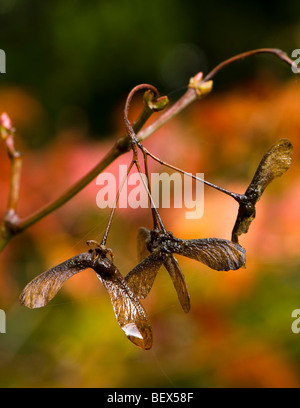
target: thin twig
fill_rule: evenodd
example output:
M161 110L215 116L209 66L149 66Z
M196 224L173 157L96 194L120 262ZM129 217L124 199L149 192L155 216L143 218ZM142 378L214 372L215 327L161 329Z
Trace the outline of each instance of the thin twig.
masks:
M246 198L246 196L239 194L218 186L206 180L200 178L179 168L164 161L160 159L154 155L147 149L143 146L139 146L142 148L143 152L149 156L154 160L164 166L174 170L175 171L183 174L188 176L209 186L217 190L230 196L240 203L244 201Z
M139 140L143 141L165 124L171 119L176 116L188 106L192 103L198 98L197 94L194 89L188 89L186 93L170 108L165 112L154 122L139 133ZM224 61L219 64L213 69L205 76L201 80L200 84L204 84L213 79L217 73L218 73L223 69L233 63L255 55L262 54L272 54L274 55L287 64L292 67L294 66L294 61L289 58L285 52L279 49L267 48L262 48L249 51L239 54ZM300 73L298 70L298 76ZM196 75L194 78L198 77Z
M19 227L20 231L26 229L64 204L77 194L102 172L108 166L121 155L130 151L131 146L130 143L130 137L126 134L123 138L119 139L101 161L90 171L69 189L61 196L57 199L48 204L34 214L33 214L26 218L20 220ZM138 132L144 124L154 112L146 105L138 119L133 126L135 132Z
M4 220L0 227L0 252L14 235L25 230L39 221L63 205L78 193L85 187L116 159L123 154L129 152L131 147L129 135L126 135L119 139L97 165L59 197L38 210L34 213L26 217L19 219L15 213L13 218L11 212L8 220ZM134 130L137 134L145 123L154 112L162 109L168 104L168 99L163 96L157 105L148 94L148 101L152 102L153 107L146 103L140 115L133 125ZM11 182L10 206L10 208L15 201L16 194L19 190L18 177L15 176ZM17 169L21 167L16 165Z
M221 70L234 62L240 61L251 56L261 54L273 54L292 67L294 65L294 61L289 58L286 53L279 49L267 48L260 48L262 49L257 49L241 53L226 60L222 62L218 65L206 75L203 79L203 81L207 81L210 80ZM298 74L300 74L299 71Z
M3 222L0 227L0 250L4 247L13 235L26 229L57 209L68 201L85 187L100 173L119 156L129 151L131 147L131 140L130 135L126 135L116 142L112 148L99 163L61 196L33 214L20 220L19 220L14 209L14 217L9 216L9 222ZM275 55L284 62L293 67L295 63L282 50L269 48L263 48L241 53L219 64L202 79L198 73L193 79L196 85L194 83L178 101L155 121L144 130L139 131L149 117L150 117L154 110L146 106L139 120L133 126L135 134L138 134L138 140L143 141L198 98L206 93L201 91L201 87L207 88L206 84L220 71L232 63L257 54L268 53ZM11 178L11 185L8 206L13 210L16 206L18 201L20 180L21 164L21 156L13 158L12 172L15 176ZM163 102L162 109L166 106Z
M155 212L155 214L160 225L160 227L164 233L167 233L164 225L157 209L154 202L151 194L145 181L143 177L143 174L140 167L138 160L135 163L141 178L143 184L148 196L151 203L151 207Z
M151 85L147 84L141 84L132 89L127 98L124 111L124 120L127 132L131 139L131 148L133 152L133 163L135 164L140 176L142 182L147 193L151 206L153 217L154 225L157 220L162 230L166 232L165 228L158 211L153 200L151 193L149 189L149 180L148 169L146 165L145 156L143 149L143 147L139 141L132 126L128 117L129 111L129 107L132 99L136 92L142 89L146 89L152 91L157 98L159 94L156 88ZM137 148L138 145L143 151L146 171L147 185L144 179L139 162Z
M22 156L20 152L16 150L14 138L15 130L13 127L10 119L6 113L3 113L0 118L0 137L4 140L7 150L8 154L11 164L10 181L6 213L4 219L4 229L6 225L10 225L13 227L16 222L18 222L17 209L19 198L22 164Z
M151 183L149 173L147 157L148 157L146 152L143 149L144 163L145 173L148 185L150 195L152 197L151 187ZM149 202L151 207L153 222L153 229L158 229L159 227L159 222L157 216L157 210L152 207L150 197L149 198Z
M114 214L119 200L120 195L126 180L134 164L134 161L132 160L127 170L127 172L122 181L119 189L116 196L115 200L109 219L104 235L101 242L101 245L106 245L106 243L108 235L111 225Z

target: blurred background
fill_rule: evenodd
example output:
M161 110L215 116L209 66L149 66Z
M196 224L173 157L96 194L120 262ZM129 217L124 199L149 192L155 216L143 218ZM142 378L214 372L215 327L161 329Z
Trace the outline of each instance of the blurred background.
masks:
M198 262L178 257L190 291L192 309L187 315L182 311L168 274L162 268L147 299L143 303L153 324L154 344L150 351L142 351L128 341L116 322L108 295L91 270L87 270L69 280L54 300L43 309L29 310L19 305L18 296L28 282L43 271L85 250L87 239L101 239L109 216L109 210L100 210L95 203L99 186L94 181L64 206L10 242L0 256L0 308L6 312L6 334L0 334L0 387L300 387L300 335L292 332L292 310L300 308L300 193L299 159L300 103L300 82L288 66L270 55L260 55L230 66L216 77L212 94L195 103L149 138L145 144L153 153L189 172L203 172L206 180L243 194L264 152L280 138L290 138L294 146L293 163L289 171L268 187L257 207L257 217L241 241L247 252L247 268L226 273L213 271ZM300 47L300 3L295 0L265 2L255 1L204 1L154 0L145 4L139 1L74 1L0 0L0 48L6 52L6 74L0 74L0 111L10 115L16 128L16 145L24 156L19 213L24 217L57 197L97 163L124 132L122 113L127 93L137 84L146 82L154 85L173 103L184 93L190 77L201 71L206 73L221 61L241 52L260 47L280 48L290 56L293 50ZM231 198L205 187L204 216L198 220L185 220L185 209L161 209L161 215L167 228L180 238L230 237L237 213L237 205ZM124 275L136 264L136 237L139 226L151 227L151 213L144 209L117 209L107 244L114 250L116 265ZM0 144L0 210L3 217L6 207L10 168L5 146ZM106 170L117 174L119 165L130 163L130 153L118 159ZM133 101L131 115L134 120L142 108L141 96ZM151 171L159 172L167 170L151 162Z

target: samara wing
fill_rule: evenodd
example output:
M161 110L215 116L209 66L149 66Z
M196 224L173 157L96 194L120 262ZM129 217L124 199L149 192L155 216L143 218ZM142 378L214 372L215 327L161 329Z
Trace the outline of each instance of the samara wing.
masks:
M170 250L175 253L194 259L202 263L215 270L225 271L238 269L245 264L246 260L245 251L240 245L224 239L213 238L184 240L174 238L173 242L170 245Z
M73 257L43 273L28 283L22 292L19 299L21 303L29 308L37 308L45 306L58 292L66 280L85 269L92 266L93 260L93 255L88 251L87 253L83 253Z
M175 257L171 254L172 255L167 256L164 261L164 265L168 272L171 278L179 299L181 305L184 311L184 312L188 313L190 309L190 298L187 286L185 280L184 276L178 263Z
M135 293L137 297L142 299L146 298L152 287L155 279L160 268L163 262L163 258L160 251L156 251L151 253L148 257L144 259L136 266L126 275L125 279L131 290Z
M254 219L256 214L255 204L249 202L245 204L240 204L236 221L233 228L232 233L232 242L237 243L238 243L238 239L241 234L243 234L247 233L251 223Z
M184 276L181 270L175 257L171 254L163 257L164 261L163 263L169 274L171 278L176 291L180 302L183 309L186 313L190 310L190 299L187 287L185 281ZM138 231L137 243L138 257L139 261L141 261L148 257L150 253L147 247L147 243L151 240L151 234L149 230L141 226ZM138 292L143 294L143 297L146 297L152 287L155 277L160 266L159 267L159 260L157 263L157 271L149 275L152 276L145 276L146 274L148 275L147 268L142 268L143 272L141 272L141 267L137 268L140 271L136 278L139 279L143 279L143 289L139 289Z
M115 266L113 273L102 272L101 268L93 267L97 273L97 276L106 289L110 297L116 318L120 327L125 333L129 340L139 347L146 350L150 349L152 345L152 328L144 309L140 303L138 298L132 291L117 268Z
M289 169L292 160L291 156L293 148L290 139L280 139L266 152L262 159L250 184L245 193L246 196L250 199L253 204L255 204L262 194L265 189L268 185L274 178L279 177L285 172Z
M240 203L237 218L232 233L232 241L238 243L238 238L242 233L247 233L251 223L255 217L256 214L255 205L260 198L265 189L274 178L279 177L288 170L291 164L292 145L289 139L280 139L269 149L263 157L256 171L254 176L245 193L246 200Z

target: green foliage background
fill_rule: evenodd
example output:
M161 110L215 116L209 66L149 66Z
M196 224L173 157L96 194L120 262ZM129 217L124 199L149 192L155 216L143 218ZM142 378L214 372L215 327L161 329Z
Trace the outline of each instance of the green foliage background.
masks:
M52 127L73 118L60 118L61 111L70 105L82 108L88 116L91 134L105 134L112 130L113 124L110 115L113 108L120 97L124 97L133 86L142 82L154 83L164 94L186 85L186 78L198 71L206 71L230 56L253 48L268 47L282 48L288 52L296 48L299 35L299 2L290 0L266 2L254 1L201 1L181 0L152 1L146 6L137 0L124 1L118 0L108 1L94 0L87 2L72 0L39 1L35 0L3 0L0 5L1 47L7 51L7 74L1 81L5 83L13 83L31 89L49 112L48 134L43 123L42 135L30 143L39 144L52 135ZM244 80L262 65L255 59L244 64L242 70L237 67L231 67L220 80L223 88L240 79ZM288 74L266 57L264 64L283 75ZM186 44L189 48L185 51L179 47Z

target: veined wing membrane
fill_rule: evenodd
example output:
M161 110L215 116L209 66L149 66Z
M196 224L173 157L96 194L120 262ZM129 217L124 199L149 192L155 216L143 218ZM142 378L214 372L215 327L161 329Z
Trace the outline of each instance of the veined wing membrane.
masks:
M126 275L125 279L131 290L135 293L137 297L142 299L146 298L152 287L158 271L162 265L163 259L160 252L158 251L152 253L135 267Z
M171 244L170 242L170 250L174 253L185 256L203 263L204 264L215 270L225 271L238 269L245 264L246 260L245 253L245 249L238 244L223 239L211 238L205 239L181 240L177 239Z
M255 205L260 198L265 189L273 179L280 176L289 169L292 160L291 156L293 147L289 139L281 139L273 145L264 155L256 171L254 176L245 193L247 200L241 203L240 204L236 221L232 233L232 241L238 243L238 238L242 233L247 233L251 223L255 217L256 214Z
M97 276L106 289L110 297L116 318L119 325L125 333L129 340L139 347L146 350L150 349L152 345L152 328L145 311L135 294L130 289L123 277L117 269L115 269L115 273L110 275L102 275L97 272Z
M181 305L184 311L184 312L188 313L190 309L190 298L186 283L182 272L176 259L173 255L170 255L165 258L164 265L168 272L171 278L179 299Z
M93 258L91 253L87 252L88 253L83 253L71 258L36 277L36 278L29 282L20 295L20 303L30 308L37 308L45 306L58 292L66 280L85 269L92 266Z
M253 197L252 203L255 204L258 200L267 186L274 178L279 177L285 172L289 169L292 160L291 156L293 148L290 139L281 139L273 145L265 154L262 159L250 184L245 193L246 197Z

